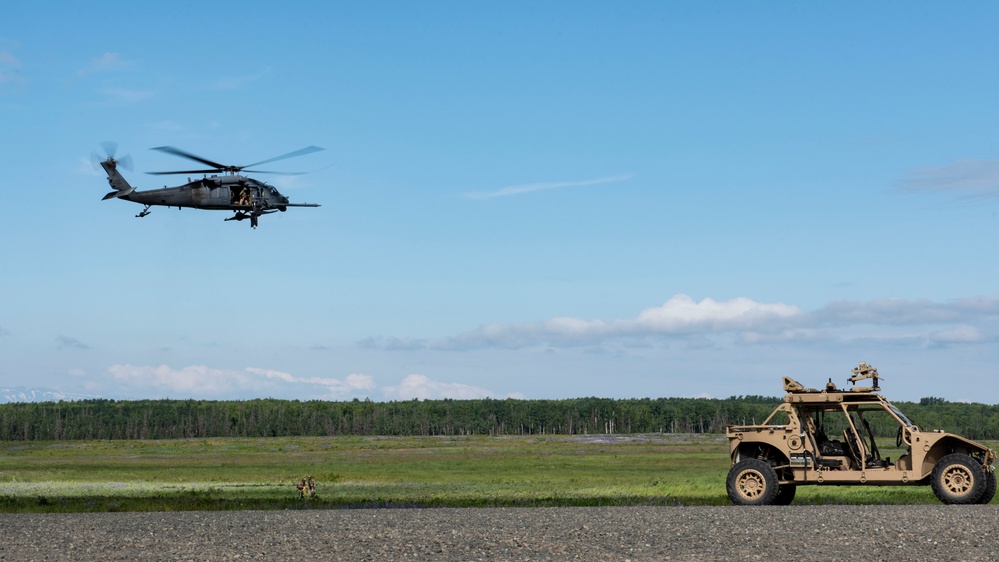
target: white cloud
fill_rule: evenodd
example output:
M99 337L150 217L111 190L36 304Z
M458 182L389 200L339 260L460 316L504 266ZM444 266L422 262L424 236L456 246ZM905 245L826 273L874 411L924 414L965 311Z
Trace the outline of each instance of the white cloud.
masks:
M858 333L869 327L876 329L880 337L930 340L939 343L946 341L950 343L975 343L988 339L983 330L994 324L999 317L999 297L977 297L943 302L935 302L927 300L883 299L865 302L840 302L832 303L809 314L804 323L814 327L825 327L839 333ZM976 335L972 338L970 330L974 330Z
M831 303L813 313L811 318L818 323L837 325L872 324L890 325L927 324L949 322L959 319L966 311L968 303L957 302L953 303L937 303L927 300L910 300L894 298L863 302L855 301L840 301ZM985 310L997 307L994 298L993 301L980 301L971 308Z
M737 330L757 327L762 323L799 316L802 312L798 307L779 303L770 304L757 302L747 298L737 298L726 301L718 301L708 298L696 303L690 296L681 294L673 297L660 307L646 309L631 323L636 331L652 331L674 333L710 330Z
M778 332L764 332L748 331L740 333L737 342L747 345L799 342L816 342L828 340L827 332L809 328L802 329L794 329L782 330Z
M163 392L165 397L211 397L222 396L241 388L245 388L251 381L251 377L238 371L215 369L201 365L189 366L177 370L166 365L154 366L141 366L126 364L108 367L108 372L114 380L130 388L142 390L147 394L153 392Z
M177 369L167 365L153 366L142 366L125 364L109 366L108 372L114 381L127 388L145 395L160 391L164 397L185 398L191 397L208 398L259 397L269 396L302 399L338 399L352 396L359 392L373 390L376 386L371 375L349 374L343 380L323 377L299 377L287 372L257 368L248 368L241 370L216 369L201 365L195 365Z
M77 75L81 77L92 74L118 70L128 67L129 63L125 62L119 53L111 52L106 52L99 57L91 60L87 66L78 70Z
M354 391L363 390L372 390L376 386L372 377L368 375L358 374L350 374L343 380L333 378L315 377L298 377L286 372L280 371L255 368L247 368L245 371L271 379L275 379L286 383L298 385L310 385L327 389L326 396L316 396L318 398L350 396Z
M799 307L778 303L761 303L745 298L717 301L707 298L698 302L686 295L679 294L666 301L662 306L645 309L636 318L617 320L587 320L571 317L559 317L531 324L490 325L453 337L438 346L447 349L461 349L483 347L498 347L515 348L544 345L566 346L591 344L611 339L668 335L687 336L710 333L722 333L754 330L771 332L799 317L803 314Z
M488 199L523 194L537 191L559 189L619 182L624 181L631 178L631 175L620 175L618 176L606 177L588 180L571 182L547 182L510 186L487 192L471 192L466 194L466 198L477 199Z
M341 379L325 377L298 376L285 371L257 368L238 370L215 369L202 365L193 365L178 369L166 365L150 366L119 364L110 366L107 371L114 382L118 396L129 394L170 398L237 399L268 397L305 400L339 400L381 394L388 400L435 399L473 399L498 396L494 391L467 384L441 382L420 374L407 375L398 385L378 388L373 377L365 374L350 374ZM509 395L517 399L522 394Z
M240 370L224 370L195 365L188 367L117 365L107 369L118 396L245 398L342 399L370 397L397 400L450 398L469 399L498 396L485 380L468 371L483 365L481 376L487 376L496 360L519 366L507 369L553 394L552 379L564 388L592 388L576 378L584 377L604 393L640 393L651 384L661 393L693 393L677 381L680 374L739 371L766 363L769 368L800 368L803 364L863 356L900 360L939 361L949 349L974 348L966 357L981 357L999 337L999 295L946 301L891 299L834 302L809 312L789 303L763 302L744 297L725 300L695 299L679 293L658 306L649 307L628 318L588 319L566 315L530 323L492 324L438 341L401 338L370 338L356 343L366 365L386 358L386 351L403 349L408 361L431 366L433 374L410 374L396 384L379 388L372 376L358 373L335 377L253 367ZM696 391L729 392L705 384ZM72 337L59 343L72 346Z
M945 166L924 168L911 172L897 181L896 185L905 191L916 192L962 192L973 197L993 197L999 195L999 160L966 160Z
M357 342L357 345L362 348L373 349L380 349L390 351L407 351L427 349L427 341L422 339L415 339L395 337L368 337Z
M930 334L929 338L932 343L941 345L969 343L978 343L987 340L986 336L976 327L964 324L962 324L943 330L937 331Z
M398 386L384 386L384 395L390 400L433 399L449 398L454 399L475 399L495 396L494 392L478 387L457 383L446 383L435 381L424 375L412 374L404 378Z
M59 335L56 339L56 344L59 349L70 349L87 350L91 348L75 338L63 335Z
M941 302L893 298L868 301L838 301L812 311L806 311L798 306L784 303L765 303L742 297L721 301L708 298L698 301L679 293L661 305L643 310L636 317L621 319L585 319L567 316L527 323L489 324L437 341L414 340L400 337L371 337L357 343L359 347L386 350L439 350L462 351L478 349L552 349L581 347L613 353L628 349L665 348L676 342L686 349L705 349L723 345L819 344L856 345L864 343L906 346L968 345L990 341L999 337L999 296L970 298Z
M264 78L270 72L270 68L265 68L251 75L223 77L218 79L214 82L214 89L219 90L236 90L241 89Z

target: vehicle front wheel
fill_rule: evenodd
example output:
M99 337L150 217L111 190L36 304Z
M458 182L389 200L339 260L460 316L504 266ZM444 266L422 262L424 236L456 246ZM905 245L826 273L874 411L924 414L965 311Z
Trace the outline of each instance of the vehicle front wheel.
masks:
M959 453L954 453L945 456L935 464L931 477L931 486L936 496L945 504L976 504L986 491L987 487L987 478L982 465L968 455Z
M756 459L746 459L733 466L728 474L727 483L728 496L734 505L770 505L774 503L778 494L778 478L774 469L766 462Z

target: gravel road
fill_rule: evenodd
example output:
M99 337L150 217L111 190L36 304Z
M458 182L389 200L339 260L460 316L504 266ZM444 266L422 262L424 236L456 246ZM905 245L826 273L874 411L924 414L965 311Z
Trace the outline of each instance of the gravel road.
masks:
M586 560L591 561L694 560L985 560L999 556L998 506L917 506L665 507L433 509L389 509L367 510L0 515L0 560L378 560Z

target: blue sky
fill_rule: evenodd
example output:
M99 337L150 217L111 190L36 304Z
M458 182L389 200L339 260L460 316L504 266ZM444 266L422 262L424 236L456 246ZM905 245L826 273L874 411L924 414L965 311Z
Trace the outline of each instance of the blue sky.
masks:
M833 5L757 2L290 3L278 7L243 3L95 4L56 3L6 6L0 34L0 148L5 198L0 309L0 386L42 387L106 398L523 398L778 395L783 374L812 386L844 381L860 360L879 367L889 397L914 400L926 395L999 404L999 291L995 245L999 214L999 46L994 39L999 7L991 3L840 3ZM326 151L267 166L307 175L262 176L294 201L323 204L262 218L257 231L219 211L158 209L138 220L139 204L102 199L108 183L91 165L90 154L110 139L135 162L126 177L140 189L183 183L184 177L146 175L148 171L186 168L189 162L149 149L168 144L226 164L247 164L315 144Z

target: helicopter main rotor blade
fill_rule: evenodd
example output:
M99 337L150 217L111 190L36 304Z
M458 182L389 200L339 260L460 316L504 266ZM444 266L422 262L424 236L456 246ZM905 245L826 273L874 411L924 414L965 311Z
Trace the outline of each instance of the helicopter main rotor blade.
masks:
M244 169L240 172L249 173L261 174L284 175L290 176L297 175L303 175L308 172L293 172L273 171L251 170L246 170Z
M149 175L168 175L191 174L205 174L212 173L214 174L225 170L215 169L206 169L204 170L197 170L175 171L153 172L145 172Z
M165 146L151 148L157 150L185 158L199 162L217 168L212 171L220 171L229 169L230 167L201 157L174 147ZM187 172L176 172L179 173L189 173Z
M152 150L156 150L195 161L215 168L214 169L204 170L191 170L156 172L146 172L152 175L189 174L227 172L233 174L238 173L250 167L325 150L321 147L311 146L279 156L244 166L224 165L171 146L152 147ZM302 174L295 172L259 171L251 171L255 173L294 175Z
M201 174L216 173L227 170L211 169L205 169L201 170L189 170L173 171L151 172L145 172L149 175L168 175L191 174ZM293 172L273 171L251 170L244 170L240 169L240 171L248 173L283 175L303 175L308 172Z
M296 151L272 158L251 164L239 167L241 169L243 169L263 164L285 159L312 153L324 150L322 147L310 146ZM274 172L256 172L259 173L276 173Z

